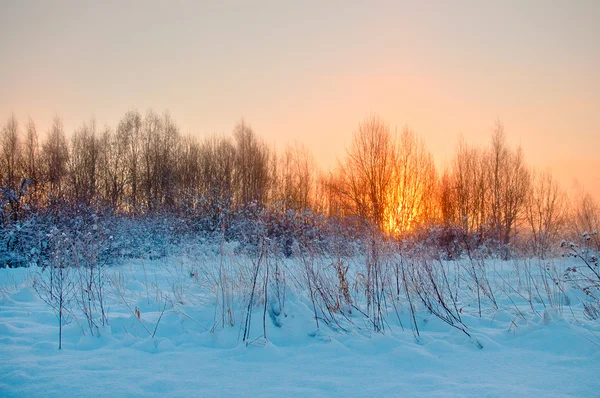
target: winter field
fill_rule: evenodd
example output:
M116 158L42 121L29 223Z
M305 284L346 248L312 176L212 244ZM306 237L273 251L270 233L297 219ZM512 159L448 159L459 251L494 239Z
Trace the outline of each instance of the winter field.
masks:
M307 252L287 258L275 254L264 242L255 254L240 254L233 245L196 245L158 259L131 259L114 266L0 269L0 396L331 396L597 396L600 392L600 324L595 313L596 303L585 290L595 265L573 255L547 260L521 258L508 260L467 256L458 261L445 261L424 252L399 254L382 242L368 246L364 253L335 257ZM62 350L58 350L60 317L62 321ZM580 253L578 247L566 247L566 252Z

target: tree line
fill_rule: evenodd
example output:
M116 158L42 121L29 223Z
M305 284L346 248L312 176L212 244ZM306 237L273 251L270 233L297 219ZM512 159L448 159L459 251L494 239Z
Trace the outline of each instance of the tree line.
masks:
M160 115L151 110L143 117L137 110L125 113L115 129L98 127L94 120L81 124L68 139L61 120L56 117L44 140L40 142L34 121L31 118L23 130L13 115L2 128L0 140L2 151L0 166L0 179L3 184L3 207L5 219L17 219L23 214L25 205L29 210L73 203L96 207L107 207L116 212L136 214L161 210L174 211L220 206L239 206L253 202L265 205L278 201L295 208L308 207L314 167L312 159L306 150L301 147L289 148L280 158L257 136L249 125L242 121L236 126L231 137L214 136L201 141L191 136L183 136L167 111Z
M239 121L230 136L211 136L203 139L183 134L168 112L160 114L150 110L144 115L134 110L126 113L114 128L98 126L94 120L84 122L68 137L59 116L41 140L32 118L22 125L12 114L0 130L1 224L15 223L41 210L80 206L134 216L159 212L204 216L214 220L213 228L222 227L223 215L250 205L287 211L309 210L324 216L366 222L391 236L402 236L437 227L476 237L480 241L493 241L507 245L522 231L539 250L545 249L567 225L578 233L595 228L599 220L598 205L588 194L571 201L551 173L537 171L528 166L522 150L508 146L503 125L497 121L487 148L474 147L460 139L450 165L439 171L422 138L408 127L396 132L380 117L372 116L360 123L344 158L329 172L318 171L311 153L301 145L290 146L280 153L266 144L245 121Z

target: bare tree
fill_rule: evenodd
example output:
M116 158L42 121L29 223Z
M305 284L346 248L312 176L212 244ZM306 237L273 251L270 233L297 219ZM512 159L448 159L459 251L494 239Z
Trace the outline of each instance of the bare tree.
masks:
M97 179L99 172L98 168L100 151L100 141L96 134L96 123L93 119L88 123L84 123L80 128L76 130L72 138L71 153L69 160L69 169L70 181L73 198L76 203L82 203L89 206L96 197L97 193Z
M71 309L76 291L76 283L71 262L76 255L73 250L73 245L70 239L56 229L54 229L50 235L51 244L53 245L52 255L50 259L49 264L46 268L39 272L34 280L34 288L41 299L51 307L57 317L59 329L59 349L62 349L62 337L63 327L70 322L72 312Z
M113 134L110 128L106 127L98 140L99 152L98 166L101 192L101 196L104 203L109 204L113 211L119 210L125 208L124 203L127 180L128 176L127 171L128 167L127 160L127 143L123 139L124 137L118 134Z
M597 202L589 193L579 192L576 198L573 208L572 220L571 224L572 234L575 234L574 240L579 240L585 235L584 239L590 241L585 244L593 246L595 250L600 251L600 239L598 236L597 232L600 227L600 207Z
M487 193L487 186L484 170L484 164L485 160L484 155L480 149L469 147L461 136L452 164L449 178L451 187L446 189L445 193L454 202L454 206L447 206L445 210L453 212L452 223L460 226L464 232L468 233L481 232L485 224L485 200Z
M489 175L490 193L489 210L489 220L492 227L498 238L503 234L502 228L503 220L503 207L505 186L509 164L509 152L506 146L506 139L503 125L498 120L492 135L492 143L488 158L487 171Z
M507 147L503 124L497 121L492 137L492 145L488 157L488 180L490 184L489 223L492 234L498 241L504 244L508 244L518 220L523 210L530 184L530 176L525 163L523 154L520 148L512 151Z
M24 145L24 168L25 176L33 182L31 183L35 186L38 180L39 166L39 147L37 130L33 119L29 118Z
M113 150L119 157L123 157L122 163L117 165L116 158L113 162L119 171L114 177L117 181L118 186L121 182L125 183L123 188L129 207L133 212L137 212L140 199L140 190L141 170L140 166L142 153L142 118L138 111L131 111L126 113L119 123L116 132L116 148L114 148L115 144L113 144ZM125 178L120 177L120 171L122 167L126 168Z
M235 204L239 206L253 202L261 204L265 204L267 196L269 181L269 151L265 144L258 139L251 127L242 120L235 128L233 133L235 142L236 153L235 170L235 183L236 189Z
M297 145L287 147L282 157L279 162L278 173L278 179L279 191L276 196L284 204L284 208L301 209L307 208L312 204L314 191L316 165L310 152L303 146L296 144Z
M162 119L163 121L162 125L163 129L160 141L159 171L160 175L159 179L161 195L160 201L167 208L175 209L177 202L177 187L179 183L177 171L177 157L180 152L180 140L179 129L168 112L164 112Z
M321 173L317 178L315 198L313 207L318 211L330 217L337 217L345 215L347 211L351 210L353 206L349 203L349 199L343 195L343 182L341 176L337 173L330 172L326 173Z
M12 114L2 129L0 139L0 177L4 177L4 181L0 181L0 184L7 186L14 191L18 190L20 182L21 146L20 131L17 119L14 114Z
M531 231L532 241L535 254L543 258L547 255L552 243L556 238L564 223L566 214L567 206L566 196L557 182L549 172L542 173L533 173L532 180L525 205L525 218Z
M31 209L38 209L41 190L40 174L39 167L39 147L37 130L33 119L29 118L23 146L22 165L22 171L24 178L22 186L27 189L27 195L21 200Z
M412 229L418 225L425 223L434 216L434 203L433 199L437 180L435 167L432 156L427 150L423 141L412 131L406 126L399 137L396 155L396 163L394 173L394 181L391 192L391 212L390 229L397 233L402 233Z
M172 209L176 203L177 169L176 157L179 149L180 142L178 129L167 111L162 117L150 110L143 121L142 155L143 163L142 168L143 184L145 192L145 201L148 209L153 210L163 207Z
M69 152L64 132L62 120L55 116L52 127L42 147L41 159L43 176L48 185L48 193L50 201L62 197L64 193L64 184L68 169Z
M470 147L461 138L449 172L445 176L439 195L444 195L439 200L446 225L450 224L459 225L465 233L477 233L480 239L492 238L503 244L508 244L516 230L516 226L523 213L530 182L530 176L525 163L523 154L520 148L513 150L507 146L503 124L497 122L492 137L492 143L488 151Z
M199 156L199 173L200 194L203 199L201 204L203 209L202 210L208 217L211 222L210 228L218 228L222 223L222 218L226 210L231 208L233 202L234 188L234 173L236 158L235 147L229 138L216 136L206 139L201 146Z
M445 170L440 179L437 192L438 209L440 214L442 224L446 227L455 226L457 209L456 210L455 196L456 196L451 175L449 170Z
M387 124L380 117L373 116L359 124L358 130L354 133L351 146L347 153L344 163L339 166L340 183L337 189L351 207L351 211L362 218L371 222L382 230L390 230L390 218L392 210L390 206L390 193L394 179L394 170L396 158L395 141Z
M182 138L178 157L177 157L178 191L177 196L179 200L178 206L185 211L190 211L198 208L198 201L200 194L201 183L200 179L201 175L201 159L200 157L201 147L199 143L194 137L187 136Z
M152 210L158 207L160 198L160 181L161 177L160 172L160 144L161 138L162 122L159 116L150 109L144 118L143 127L143 182L145 194L145 203L148 209Z

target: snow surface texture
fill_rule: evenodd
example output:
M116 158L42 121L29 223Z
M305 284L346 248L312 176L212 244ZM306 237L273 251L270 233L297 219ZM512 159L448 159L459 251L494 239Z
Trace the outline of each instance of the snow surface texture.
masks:
M57 350L58 325L55 313L32 289L34 279L42 275L38 269L0 269L0 397L37 396L67 397L82 396L469 396L600 396L600 329L598 322L585 319L575 296L567 308L545 308L538 302L537 315L527 302L517 296L501 300L499 309L484 308L481 318L474 307L462 312L472 339L421 308L415 313L421 338L416 339L410 327L409 314L404 307L400 312L404 328L390 315L385 333L375 333L355 310L353 327L344 332L322 325L317 330L310 302L301 292L290 289L284 308L277 316L266 316L267 340L263 338L263 305L258 301L253 312L249 344L242 343L246 294L231 298L234 324L230 326L219 316L222 301L200 269L207 266L218 269L219 259L180 256L150 261L134 261L106 270L106 303L109 324L101 327L92 335L86 328L84 317L77 315L63 329L63 350ZM298 265L295 261L287 261L287 270ZM526 317L515 317L517 307Z

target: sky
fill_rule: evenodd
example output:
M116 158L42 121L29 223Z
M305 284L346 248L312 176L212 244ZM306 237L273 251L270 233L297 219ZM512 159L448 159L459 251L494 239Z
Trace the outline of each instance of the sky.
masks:
M99 125L115 126L127 110L168 109L183 133L203 137L215 134L229 134L243 117L266 142L279 148L296 143L305 144L325 170L342 158L360 121L375 113L400 130L407 125L423 138L440 168L450 163L461 134L470 145L487 146L496 120L503 121L510 146L521 146L531 167L550 171L570 190L577 184L600 200L600 1L326 1L58 1L0 0L0 123L14 113L23 125L31 116L41 133L47 131L55 114L61 116L68 134L93 116Z

